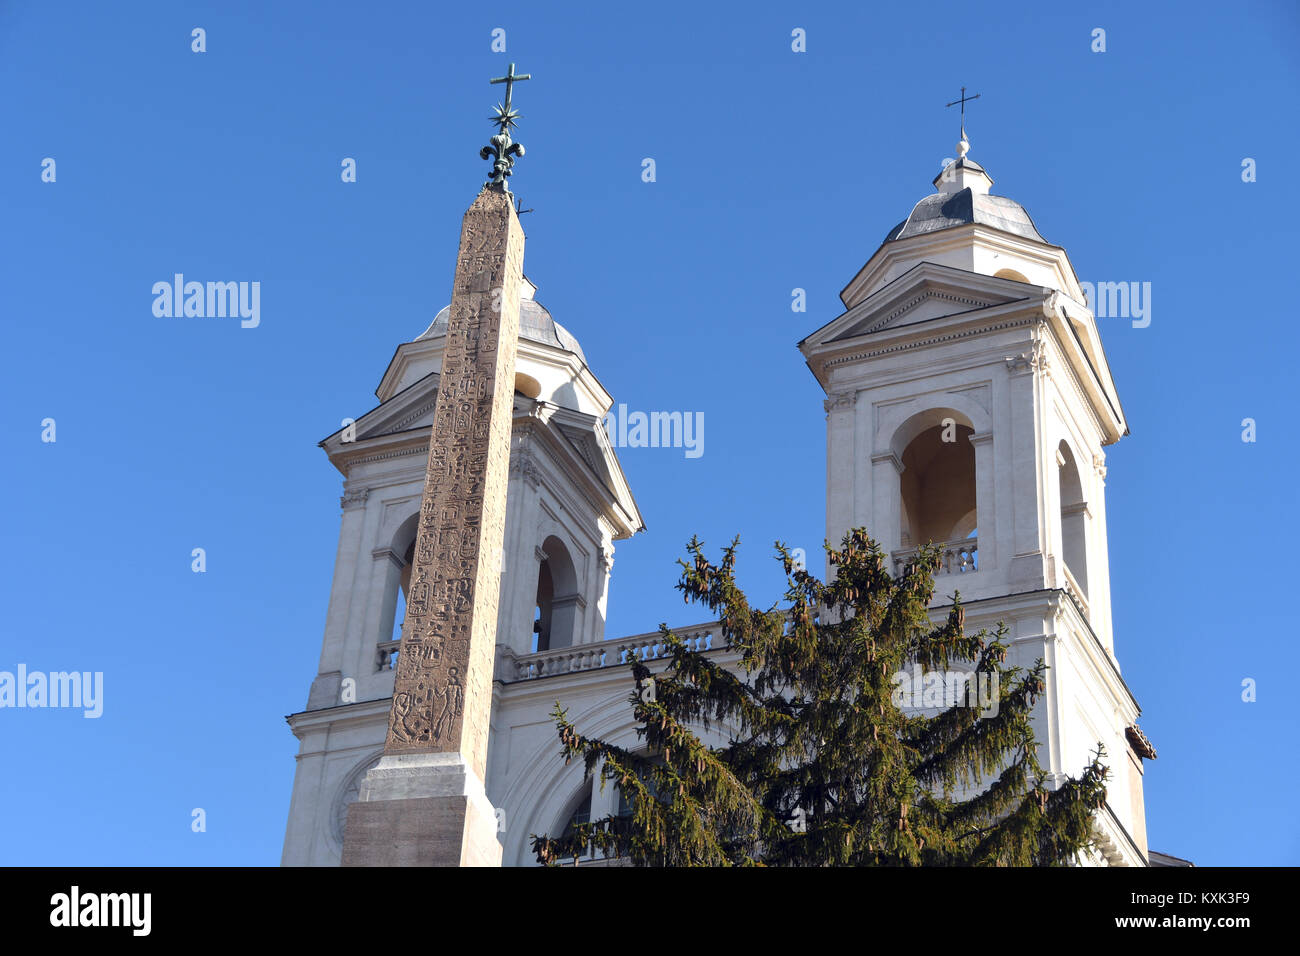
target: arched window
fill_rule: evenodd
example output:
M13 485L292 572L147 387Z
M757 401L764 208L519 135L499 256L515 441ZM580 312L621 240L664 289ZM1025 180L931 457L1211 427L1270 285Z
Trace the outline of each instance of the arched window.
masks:
M1078 468L1074 457L1067 443L1062 440L1057 450L1062 546L1062 557L1067 568L1085 599L1087 597L1088 581L1086 534L1088 512Z
M571 646L577 634L578 613L584 603L578 591L576 571L568 549L557 536L548 536L541 548L545 556L539 568L535 612L533 651L541 651Z
M907 444L901 456L901 541L904 547L961 542L976 533L977 506L975 449L969 439L974 429L950 416L917 433Z
M616 815L620 818L630 817L633 813L633 803L625 793L622 788L615 785L618 796ZM653 780L649 780L644 782L652 798L659 800L660 790Z
M395 668L398 654L395 647L385 647L385 643L400 641L405 617L407 592L409 588L419 515L415 512L397 528L386 548L377 549L374 553L383 582L383 598L379 609L378 638L380 645L378 668L382 670Z
M550 641L552 610L552 602L554 595L554 586L548 560L542 560L539 570L534 625L533 652L550 649Z
M565 817L566 821L561 831L562 836L569 837L576 826L590 822L592 818L593 794L595 788L601 785L594 776L591 780L584 782L582 791L570 801L569 809ZM613 812L616 817L622 819L630 817L633 812L632 803L618 784L613 784L614 791L617 795L617 802ZM594 860L608 857L607 853L588 848L581 860ZM658 795L657 787L650 781L648 787L652 795L657 799Z
M591 816L592 795L590 783L584 785L585 794L571 811L561 834L562 838L570 836L576 826L590 822Z
M570 808L562 818L566 821L561 830L561 838L567 838L571 836L575 827L590 822L592 805L592 789L594 781L588 780L583 783L583 788L579 793L570 803ZM585 860L593 860L596 855L593 848L589 847L580 859ZM572 856L559 860L561 864L568 862L576 862Z
M403 566L400 573L399 586L396 596L394 617L391 640L400 640L405 619L406 603L406 597L409 589L415 544L415 540L413 537L403 556Z
M596 809L595 819L602 820L611 814L617 819L624 820L633 814L633 803L616 783L606 783L604 792L607 796L611 785L618 800L612 805L604 799L594 799L596 794L602 793L599 775L593 775L569 801L565 812L558 819L565 821L561 826L558 821L548 832L554 833L558 830L563 836L569 836L576 826L593 821L593 805ZM569 857L559 861L563 863L590 861L598 863L608 862L617 865L622 861L605 851L598 852L589 848L579 860ZM661 800L659 788L650 780L646 784L652 799ZM655 757L652 762L662 765L662 757ZM647 751L641 749L640 756L647 756Z

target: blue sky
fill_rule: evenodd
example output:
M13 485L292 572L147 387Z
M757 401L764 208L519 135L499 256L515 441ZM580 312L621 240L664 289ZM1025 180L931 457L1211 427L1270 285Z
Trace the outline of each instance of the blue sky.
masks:
M1101 333L1133 433L1108 451L1107 500L1117 653L1160 759L1148 764L1145 793L1151 847L1208 864L1298 864L1295 678L1300 662L1284 596L1293 575L1296 451L1294 251L1300 15L1293 3L1096 4L1085 13L1041 3L642 5L130 3L0 3L0 250L6 366L0 381L4 539L0 669L103 671L104 716L49 710L1 710L0 864L277 864L297 746L282 717L302 708L316 667L338 535L340 479L315 442L374 405L373 391L397 344L420 334L449 296L460 217L480 185L494 77L512 60L535 77L516 91L526 149L512 186L528 208L526 270L552 314L578 337L598 378L628 407L704 411L706 454L627 448L620 454L649 531L618 546L607 634L616 637L701 618L671 589L686 540L742 538L742 584L775 600L781 580L769 549L777 537L814 555L823 537L825 439L821 392L793 346L838 313L837 293L922 195L956 140L957 111L942 108L964 84L982 95L967 114L972 155L1070 256L1080 277L1152 282L1152 325L1101 319ZM154 317L151 286L174 275L261 282L261 324ZM358 182L340 183L341 158L357 159ZM807 289L808 313L790 312L792 288ZM207 573L191 573L192 548L206 548ZM1241 702L1242 679L1258 680L1258 702ZM206 29L207 53L191 53L192 28ZM807 53L790 51L793 28L807 30ZM1257 419L1258 441L1240 440L1244 417ZM194 807L206 810L207 833L190 832ZM1243 158L1257 161L1258 182L1241 182ZM1090 51L1093 28L1106 29L1106 53ZM495 27L506 29L507 53L489 49ZM641 182L643 158L655 158L657 182ZM57 442L40 441L44 418L56 419ZM41 182L43 158L56 160L56 182Z

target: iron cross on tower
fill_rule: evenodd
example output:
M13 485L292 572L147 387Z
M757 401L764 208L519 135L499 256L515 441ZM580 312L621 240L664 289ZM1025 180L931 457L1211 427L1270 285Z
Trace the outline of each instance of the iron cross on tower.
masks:
M961 98L957 101L953 101L946 104L946 108L950 108L951 106L960 104L961 108L961 140L966 140L966 136L964 128L964 110L965 102L980 98L980 93L969 97L966 96L966 86L961 87ZM499 82L495 80L492 82Z

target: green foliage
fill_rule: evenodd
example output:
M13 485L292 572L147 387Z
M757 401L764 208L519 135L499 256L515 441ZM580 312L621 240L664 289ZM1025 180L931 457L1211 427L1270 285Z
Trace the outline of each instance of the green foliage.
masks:
M1092 813L1106 798L1102 746L1079 777L1049 791L1037 758L1030 711L1045 688L1043 660L1027 670L1006 665L1005 627L968 636L959 594L942 625L929 620L938 551L925 548L897 580L889 574L885 554L858 528L827 554L838 574L829 584L798 568L784 545L775 546L789 581L783 608L753 609L733 577L737 540L724 550L720 565L707 561L697 538L690 542L678 587L688 602L702 603L717 617L724 640L739 656L739 676L660 626L667 667L654 675L641 659L630 662L636 685L629 697L645 749L631 751L581 734L557 702L554 714L565 761L582 758L586 772L621 787L633 812L575 826L564 838L533 837L538 862L550 865L594 851L649 866L726 865L827 866L1058 865L1071 863L1093 839ZM996 679L997 708L953 706L933 716L905 712L894 704L895 674L915 664L930 672L963 662ZM707 747L693 728L729 728L728 746ZM654 694L641 692L653 678Z

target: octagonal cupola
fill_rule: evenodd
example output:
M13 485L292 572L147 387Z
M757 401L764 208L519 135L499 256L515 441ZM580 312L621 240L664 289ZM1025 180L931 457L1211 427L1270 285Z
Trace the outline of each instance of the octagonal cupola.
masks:
M991 193L994 181L984 167L969 157L970 144L964 136L957 146L958 158L948 163L932 180L936 191L918 200L904 220L891 229L873 255L840 294L845 306L850 308L924 261L1055 290L1083 306L1086 301L1064 249L1045 240L1025 208L1018 201Z
M524 396L600 418L608 412L612 399L590 369L583 351L577 340L535 297L537 287L525 276L521 280L519 332L515 388ZM450 306L440 310L426 329L414 339L399 346L375 394L384 402L441 368L441 356L446 342Z

